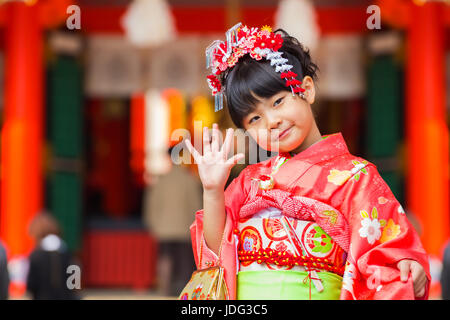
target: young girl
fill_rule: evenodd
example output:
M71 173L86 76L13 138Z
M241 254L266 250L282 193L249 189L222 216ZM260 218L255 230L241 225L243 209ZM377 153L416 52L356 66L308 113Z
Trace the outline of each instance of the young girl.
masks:
M251 28L238 24L227 32L227 42L216 41L207 49L208 63L214 73L207 79L216 97L216 107L221 108L221 95L225 95L229 113L236 126L245 129L263 149L279 152L277 157L247 166L224 192L231 167L245 155L238 154L228 158L232 143L233 129L228 129L222 147L217 124L213 125L211 138L207 127L203 133L203 153L200 154L187 139L187 146L197 164L203 187L203 210L198 211L191 229L193 250L198 269L202 269L220 264L225 270L225 280L231 299L402 299L427 298L430 278L427 255L400 205L378 173L375 165L350 154L341 134L321 136L310 107L315 99L316 64L312 63L309 54L298 41L281 30L273 33L269 27Z

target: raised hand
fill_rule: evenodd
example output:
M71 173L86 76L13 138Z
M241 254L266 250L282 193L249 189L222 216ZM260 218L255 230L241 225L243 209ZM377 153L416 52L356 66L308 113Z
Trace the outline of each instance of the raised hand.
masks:
M223 190L230 173L231 168L241 159L245 157L245 154L239 153L227 159L229 153L233 142L233 134L234 130L231 128L227 129L225 139L222 146L220 148L220 141L218 125L213 123L212 136L212 140L207 127L203 127L203 156L194 148L189 140L185 140L188 149L198 166L198 171L204 190Z

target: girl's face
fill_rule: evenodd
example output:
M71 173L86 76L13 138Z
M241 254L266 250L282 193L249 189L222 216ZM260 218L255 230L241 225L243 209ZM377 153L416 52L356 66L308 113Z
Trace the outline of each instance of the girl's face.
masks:
M282 91L269 98L264 99L260 99L254 111L247 115L243 120L243 126L257 143L262 148L270 151L279 152L300 152L319 140L321 136L317 128L310 106L314 101L314 85L313 80L309 77L305 77L303 80L305 99L297 95L294 96L290 91Z

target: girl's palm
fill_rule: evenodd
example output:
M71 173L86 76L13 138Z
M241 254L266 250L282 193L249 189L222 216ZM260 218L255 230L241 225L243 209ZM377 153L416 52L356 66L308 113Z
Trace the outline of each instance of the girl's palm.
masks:
M227 159L233 140L233 129L228 129L222 147L219 146L219 134L218 125L214 123L212 133L212 139L210 143L210 135L207 127L203 127L203 156L194 148L189 140L186 140L186 145L198 166L199 175L204 189L219 190L223 190L229 175L231 169L238 161L245 156L241 153L237 154L228 159Z

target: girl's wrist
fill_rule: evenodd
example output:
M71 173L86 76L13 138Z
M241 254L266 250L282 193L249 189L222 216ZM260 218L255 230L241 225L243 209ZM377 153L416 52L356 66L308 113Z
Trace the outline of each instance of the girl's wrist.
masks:
M207 188L203 187L203 192L204 196L211 197L216 197L223 196L224 194L224 189L220 187L211 187Z

